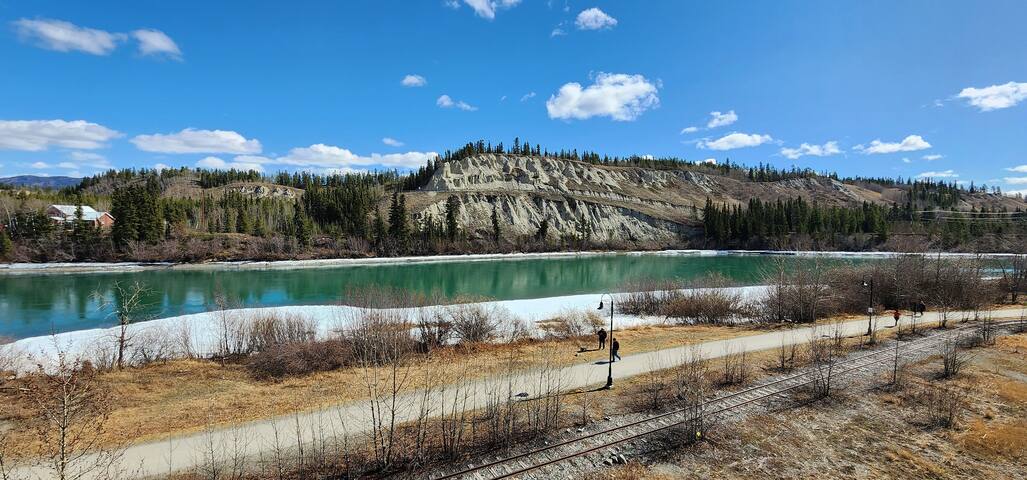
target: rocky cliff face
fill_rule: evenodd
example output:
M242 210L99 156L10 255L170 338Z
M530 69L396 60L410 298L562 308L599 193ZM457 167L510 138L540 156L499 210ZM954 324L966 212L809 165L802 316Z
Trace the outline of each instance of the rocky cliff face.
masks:
M491 215L494 207L499 217L504 236L511 239L536 233L544 218L549 220L549 238L588 236L592 241L637 242L670 245L699 232L702 208L708 198L717 203L744 204L754 197L769 201L799 197L826 205L850 205L863 202L888 203L904 200L904 190L872 184L849 184L825 177L791 179L773 182L754 182L701 169L653 169L623 166L598 165L555 158L512 155L483 154L444 164L438 169L425 187L407 195L415 222L429 215L437 219L444 217L446 199L455 194L460 200L459 222L472 237L488 237L492 231ZM992 209L1014 200L1001 196L978 195L976 208L985 202Z

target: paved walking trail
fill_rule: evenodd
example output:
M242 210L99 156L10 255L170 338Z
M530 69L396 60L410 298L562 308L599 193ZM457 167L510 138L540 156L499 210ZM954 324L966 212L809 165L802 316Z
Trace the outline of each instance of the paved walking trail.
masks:
M276 419L260 421L131 446L122 453L121 467L133 477L156 476L192 469L209 462L213 450L215 461L226 463L242 454L250 459L269 458L277 448L294 451L298 444L329 444L346 436L370 434L373 424L368 401L361 401ZM548 372L538 371L519 372L513 376L464 382L460 385L450 384L429 394L430 416L438 416L441 402L445 401L447 413L485 408L489 401L525 394L530 398L552 392L605 385L608 365L601 362L573 365ZM834 335L835 325L804 327L630 355L630 345L622 345L623 360L614 364L614 380L677 365L694 353L710 359L744 351L753 352L808 342L812 335ZM397 399L396 423L417 420L425 394L423 390L402 395ZM866 319L837 323L843 336L863 335L867 330ZM38 467L23 467L15 470L16 478L53 478L48 472ZM1019 319L1021 309L991 310L993 320ZM932 324L939 320L938 312L929 312L917 320L918 324ZM893 325L891 315L878 316L877 329L882 330ZM950 312L949 319L963 318L961 312ZM911 321L907 315L901 320L904 325Z

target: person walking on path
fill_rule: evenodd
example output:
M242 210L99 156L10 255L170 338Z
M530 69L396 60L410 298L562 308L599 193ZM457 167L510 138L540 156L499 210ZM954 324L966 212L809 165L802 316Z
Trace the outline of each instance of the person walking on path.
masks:
M616 360L621 360L621 357L619 355L619 348L620 346L618 340L614 339L612 339L611 348L612 358Z
M604 328L600 328L600 329L597 333L599 347L599 350L605 349L607 334Z
M895 322L894 326L898 326L899 321L901 317L901 315L898 309L895 309L893 313L893 317Z

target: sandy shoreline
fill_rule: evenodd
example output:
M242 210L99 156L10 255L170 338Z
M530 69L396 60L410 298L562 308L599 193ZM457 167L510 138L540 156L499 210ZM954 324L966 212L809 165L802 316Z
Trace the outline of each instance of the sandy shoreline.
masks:
M0 275L125 272L152 270L255 270L333 268L339 267L436 263L571 258L610 256L654 255L687 256L752 255L852 258L882 258L906 255L900 252L795 251L743 250L692 250L633 251L591 251L452 255L356 258L268 261L246 261L187 263L159 262L150 263L138 262L119 262L111 263L95 262L73 263L18 263L0 264ZM931 252L926 255L956 258L977 256L972 253ZM1016 255L1007 253L987 253L981 255L991 258L1006 258Z

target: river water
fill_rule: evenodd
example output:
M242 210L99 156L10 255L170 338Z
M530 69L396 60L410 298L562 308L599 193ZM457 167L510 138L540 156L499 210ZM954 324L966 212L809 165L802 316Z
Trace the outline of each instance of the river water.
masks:
M108 273L44 273L0 275L0 337L23 338L113 325L115 321L107 304L117 301L115 283L126 285L138 281L148 289L140 320L203 312L216 308L215 296L219 294L234 307L305 305L345 303L361 292L378 289L404 290L447 298L480 297L501 300L521 299L622 290L629 285L652 280L695 280L716 272L737 285L754 285L777 261L792 266L812 262L858 262L866 259L817 259L799 256L724 254L718 255L671 254L606 254L590 256L412 263L349 266L324 268L271 269L259 270L231 268L196 270L165 269Z

